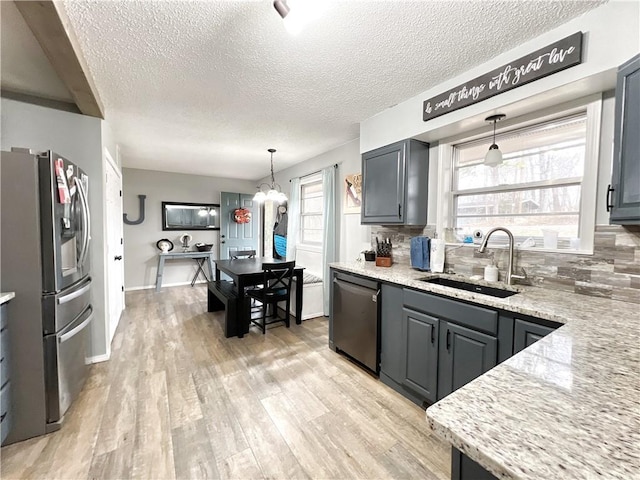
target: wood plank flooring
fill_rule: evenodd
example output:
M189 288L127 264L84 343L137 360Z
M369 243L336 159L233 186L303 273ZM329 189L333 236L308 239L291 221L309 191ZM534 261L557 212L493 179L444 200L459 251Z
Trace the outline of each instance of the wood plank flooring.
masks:
M243 339L225 339L221 327L223 312L206 313L206 288L198 286L166 288L160 294L150 290L127 293L127 305L113 342L111 360L91 367L91 375L81 394L67 414L61 431L2 448L0 478L59 479L197 479L201 478L278 479L418 478L423 479L449 479L450 470L450 449L430 434L423 411L327 347L328 321L324 318L309 320L288 329L279 325L263 335L254 329Z

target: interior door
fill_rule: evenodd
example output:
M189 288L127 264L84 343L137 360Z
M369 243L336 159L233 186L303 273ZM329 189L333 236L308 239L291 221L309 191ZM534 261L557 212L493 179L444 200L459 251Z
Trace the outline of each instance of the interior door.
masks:
M124 308L124 286L123 251L123 212L121 192L122 184L121 174L115 166L106 149L105 154L107 158L106 165L106 217L107 253L108 297L108 339L110 343L114 335Z
M260 220L261 210L259 204L253 201L253 195L228 192L221 192L220 211L221 228L220 229L220 246L219 259L230 259L230 250L242 250L253 249L260 255ZM243 208L251 211L251 220L247 223L237 223L234 219L234 211L239 208Z

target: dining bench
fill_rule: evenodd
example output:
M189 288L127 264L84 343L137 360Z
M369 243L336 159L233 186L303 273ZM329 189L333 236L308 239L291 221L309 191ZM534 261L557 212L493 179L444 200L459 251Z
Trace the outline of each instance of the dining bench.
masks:
M232 282L228 281L210 281L208 284L208 294L207 311L210 312L225 310L224 333L226 338L235 336L239 333L238 331L242 324L239 320L239 315L242 310L240 304L236 289Z

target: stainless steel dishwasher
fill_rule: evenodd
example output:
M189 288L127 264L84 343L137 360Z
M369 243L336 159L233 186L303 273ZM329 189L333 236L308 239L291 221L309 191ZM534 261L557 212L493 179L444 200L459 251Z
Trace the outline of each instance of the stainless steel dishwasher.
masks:
M333 291L332 326L333 344L335 348L351 357L375 373L379 373L379 310L378 306L379 284L376 282L340 272L335 272L332 284Z

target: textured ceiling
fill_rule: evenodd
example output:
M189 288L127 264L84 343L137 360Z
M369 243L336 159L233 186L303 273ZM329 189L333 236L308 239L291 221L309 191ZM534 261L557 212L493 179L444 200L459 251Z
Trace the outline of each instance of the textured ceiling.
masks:
M0 54L1 64L1 88L15 92L73 103L74 101L69 91L54 70L46 56L13 2L0 0L1 44Z
M330 2L325 14L296 37L288 35L270 0L185 2L179 1L64 2L120 147L124 166L129 167L257 180L267 175L269 166L267 148L277 148L274 160L276 171L305 160L358 137L359 122L561 24L604 2L496 1L449 2L357 1Z

